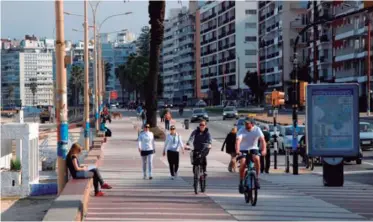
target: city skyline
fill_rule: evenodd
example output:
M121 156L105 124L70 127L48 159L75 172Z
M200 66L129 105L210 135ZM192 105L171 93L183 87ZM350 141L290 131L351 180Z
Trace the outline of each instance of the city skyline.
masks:
M23 39L25 35L34 35L40 38L44 37L49 38L55 38L55 22L54 1L6 1L1 1L1 29L0 34L1 38L19 39ZM102 33L111 32L126 29L138 36L142 27L148 25L149 18L148 11L148 1L131 1L127 2L119 1L101 1L97 16L97 21L100 22L108 16L115 14L123 13L131 11L132 15L114 17L108 20L102 27ZM83 34L72 30L73 29L82 29L83 17L65 15L65 40L77 41L83 40ZM77 14L84 14L83 1L65 1L64 6L64 11ZM166 1L166 18L170 8L179 8L183 6L188 6L188 1L183 0L180 4L176 1ZM89 6L89 19L91 19L92 12ZM41 11L44 13L35 13L35 11ZM90 32L90 37L93 37L93 32ZM21 9L23 13L19 13Z

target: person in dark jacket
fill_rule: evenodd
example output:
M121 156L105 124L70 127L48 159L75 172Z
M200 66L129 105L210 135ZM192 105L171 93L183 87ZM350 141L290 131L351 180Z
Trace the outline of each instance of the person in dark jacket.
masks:
M264 158L264 156L260 156L261 173L265 172L264 171L268 174L269 173L270 165L270 149L271 148L267 147L267 154ZM268 147L270 139L270 134L268 130L268 126L264 126L263 132L264 138L267 144Z
M237 128L238 127L234 126L231 131L227 136L222 146L221 152L222 151L224 151L224 147L226 147L226 153L230 155L231 157L231 159L228 167L228 171L231 172L236 172L236 154L237 156L235 149L237 132Z
M207 127L207 122L204 120L202 120L196 130L194 130L191 134L189 139L187 143L188 146L192 140L193 142L193 146L195 151L201 150L207 145L209 150L210 148L211 150L212 139ZM208 152L202 161L204 163L202 166L203 170L206 176L207 163L207 161L206 157ZM194 173L194 169L193 167L193 171Z

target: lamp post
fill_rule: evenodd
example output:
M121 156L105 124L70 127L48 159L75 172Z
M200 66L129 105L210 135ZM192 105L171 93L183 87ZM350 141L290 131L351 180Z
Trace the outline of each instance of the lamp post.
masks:
M58 194L62 191L66 183L67 179L66 162L65 160L67 155L68 149L68 126L67 103L67 94L66 75L65 62L64 64L65 54L64 24L63 7L63 0L56 0L55 3L56 25L56 63L57 79L56 83L57 89L57 94L56 99L57 105L56 109L57 123L57 138L58 142L57 147L57 152L58 160L57 158L58 170Z
M84 146L85 150L89 150L89 140L90 126L89 107L89 103L90 99L89 98L89 61L88 40L88 31L89 33L88 26L88 0L84 0L84 118L85 122L84 135Z

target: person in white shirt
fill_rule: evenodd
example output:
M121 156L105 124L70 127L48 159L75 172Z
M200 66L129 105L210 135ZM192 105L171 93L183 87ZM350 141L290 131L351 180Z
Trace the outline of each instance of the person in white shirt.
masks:
M184 146L181 137L176 131L176 128L173 124L170 128L170 132L167 136L165 142L163 154L163 156L165 156L167 151L167 157L169 165L171 177L171 179L174 179L175 175L176 177L177 175L179 164L179 151L181 148L183 155L184 153Z
M245 121L245 127L241 128L237 134L236 153L246 154L252 156L252 160L253 160L257 176L256 187L260 189L259 181L260 163L260 159L258 155L259 153L258 141L260 141L261 149L261 153L264 157L266 154L266 142L263 134L260 128L254 125L256 123L252 119L246 118ZM246 158L242 158L240 164L240 176L239 193L243 193L244 189L243 184L245 169L247 165Z
M152 168L153 158L155 151L155 142L153 133L149 131L150 125L146 124L144 128L144 131L140 133L138 140L138 150L140 153L142 158L143 174L143 178L146 179L147 177L146 170L148 165L148 173L150 181L153 177L152 176Z

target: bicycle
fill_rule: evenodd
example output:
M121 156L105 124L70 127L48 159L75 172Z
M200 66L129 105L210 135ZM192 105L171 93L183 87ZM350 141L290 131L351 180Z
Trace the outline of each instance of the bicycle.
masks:
M195 194L198 194L198 185L200 185L200 190L203 194L204 193L206 189L206 174L204 171L202 166L207 163L203 162L204 157L208 155L209 149L206 145L202 150L195 151L197 150L192 150L188 146L184 149L192 151L190 153L191 163L193 166L194 181L193 184Z
M251 203L252 206L255 206L257 202L258 193L258 189L256 187L256 182L257 178L254 163L252 160L252 154L243 154L236 158L238 163L238 161L243 158L246 158L246 167L244 179L244 195L246 203Z

